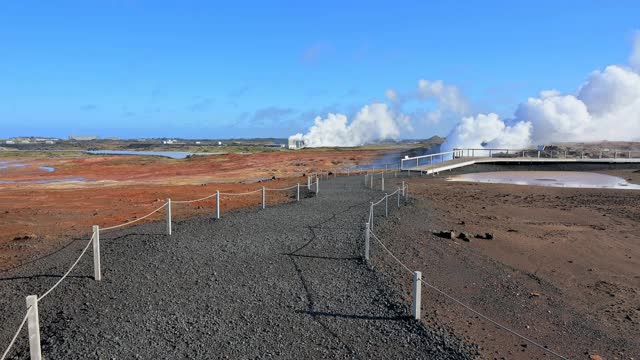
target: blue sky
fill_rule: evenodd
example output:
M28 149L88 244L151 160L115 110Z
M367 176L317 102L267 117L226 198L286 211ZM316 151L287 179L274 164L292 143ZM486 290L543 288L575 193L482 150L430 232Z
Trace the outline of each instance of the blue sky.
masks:
M640 1L392 1L293 1L253 2L94 0L70 1L23 1L3 2L0 6L0 138L21 135L65 136L72 134L96 134L101 136L217 138L267 136L283 137L306 130L316 116L332 111L350 115L371 102L384 100L385 89L394 88L401 92L414 89L419 79L440 80L457 86L471 101L475 111L494 111L508 118L520 102L546 88L572 93L591 71L613 64L626 64L634 31L640 28ZM418 127L412 137L446 135L456 119L446 119L437 124Z

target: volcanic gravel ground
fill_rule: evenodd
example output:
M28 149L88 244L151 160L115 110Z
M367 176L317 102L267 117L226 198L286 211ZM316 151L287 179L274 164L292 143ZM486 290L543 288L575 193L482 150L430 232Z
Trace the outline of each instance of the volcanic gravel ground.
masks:
M380 198L382 193L365 189L360 176L321 182L320 195L292 204L223 214L220 221L202 217L173 223L173 236L166 236L163 221L101 234L103 282L94 282L90 249L69 277L39 304L43 352L48 359L173 358L397 358L470 359L478 353L476 347L466 344L436 325L426 325L411 319L405 296L394 290L384 275L373 270L361 261L364 222L367 218L370 200ZM25 295L43 293L68 269L86 243L86 237L47 257L0 275L0 345L3 351L25 313ZM9 358L28 358L26 325Z

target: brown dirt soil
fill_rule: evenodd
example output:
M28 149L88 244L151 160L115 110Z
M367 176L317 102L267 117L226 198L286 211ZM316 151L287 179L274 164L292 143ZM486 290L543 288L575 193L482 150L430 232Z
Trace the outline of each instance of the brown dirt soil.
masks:
M608 359L638 359L640 355L640 190L579 189L510 185L447 182L444 177L421 177L409 180L411 195L415 197L414 207L398 211L400 218L393 218L378 230L393 252L411 268L423 271L423 278L496 320L570 358L588 358L596 354ZM510 359L555 358L507 333L433 291L427 291L423 296L423 308L427 321L445 322L456 332L482 347L483 358ZM450 230L471 233L471 242L447 239L433 235L434 230ZM399 279L409 298L412 291L410 277L381 262L379 265ZM638 183L640 173L633 170L605 171ZM488 233L495 235L492 240L474 238L476 234Z
M360 151L354 150L324 151L305 150L293 152L263 153L246 155L232 154L201 156L180 160L156 157L120 156L84 156L68 158L49 157L21 158L0 158L0 161L10 161L29 165L22 167L12 167L0 170L0 180L5 182L26 181L47 181L82 177L87 182L69 182L42 184L24 183L0 184L0 270L12 267L59 249L73 237L86 236L91 230L91 225L110 226L133 220L148 213L163 204L165 199L188 200L204 197L218 190L222 192L245 192L259 189L263 186L270 188L284 188L298 183L307 184L302 175L329 169L366 164L383 153L379 151ZM196 215L214 214L215 199L210 199L199 203L173 205L173 217L178 219ZM221 213L242 207L261 206L261 195L257 193L249 196L221 196ZM294 201L295 189L287 192L267 192L267 203ZM164 211L149 217L149 221L163 219ZM41 171L37 166L50 166L55 168L54 172ZM271 178L275 176L277 180L259 182L255 179Z

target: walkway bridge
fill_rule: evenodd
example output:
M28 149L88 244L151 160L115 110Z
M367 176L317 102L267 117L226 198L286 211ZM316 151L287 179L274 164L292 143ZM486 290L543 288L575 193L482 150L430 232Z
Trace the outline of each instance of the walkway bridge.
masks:
M519 164L552 163L631 163L640 164L640 151L611 151L585 152L527 149L515 149L483 148L481 149L455 149L451 151L413 157L406 157L401 160L401 170L420 172L426 174L431 174L481 163L514 163Z

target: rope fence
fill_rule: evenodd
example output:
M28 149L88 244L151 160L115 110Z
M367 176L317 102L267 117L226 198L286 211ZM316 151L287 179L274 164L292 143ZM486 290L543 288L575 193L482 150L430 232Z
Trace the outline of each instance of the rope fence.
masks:
M153 210L149 213L134 220L125 222L121 224L101 228L95 224L93 227L93 234L77 258L71 266L56 282L53 286L44 292L41 296L31 295L26 297L27 305L27 310L25 315L4 352L0 360L5 360L8 355L15 344L16 340L26 324L28 324L30 357L33 360L42 360L40 338L40 334L38 312L38 303L47 296L65 280L74 269L85 254L91 245L93 245L94 269L94 280L101 281L100 250L100 232L117 229L131 225L144 220L163 209L166 209L167 235L171 235L172 231L171 225L172 219L171 215L172 203L177 204L188 204L203 201L212 198L216 198L216 218L220 219L220 196L240 196L249 195L262 192L262 209L266 208L266 191L289 191L297 188L296 197L296 201L300 201L300 183L293 186L282 188L270 188L262 187L261 189L240 193L222 193L218 191L217 192L198 199L173 201L170 199L166 199L165 203ZM308 176L308 191L318 193L319 189L319 177L316 176L314 181Z
M529 338L479 312L460 300L442 290L430 283L422 280L422 273L419 271L413 271L398 258L393 252L389 250L374 232L370 228L367 222L365 237L365 259L370 260L369 249L369 240L372 236L376 241L386 252L389 255L405 270L410 274L412 274L414 279L414 293L412 307L413 316L416 320L420 320L421 296L420 286L424 286L433 290L461 306L470 312L493 324L499 328L542 350L563 360L568 360L568 358Z

